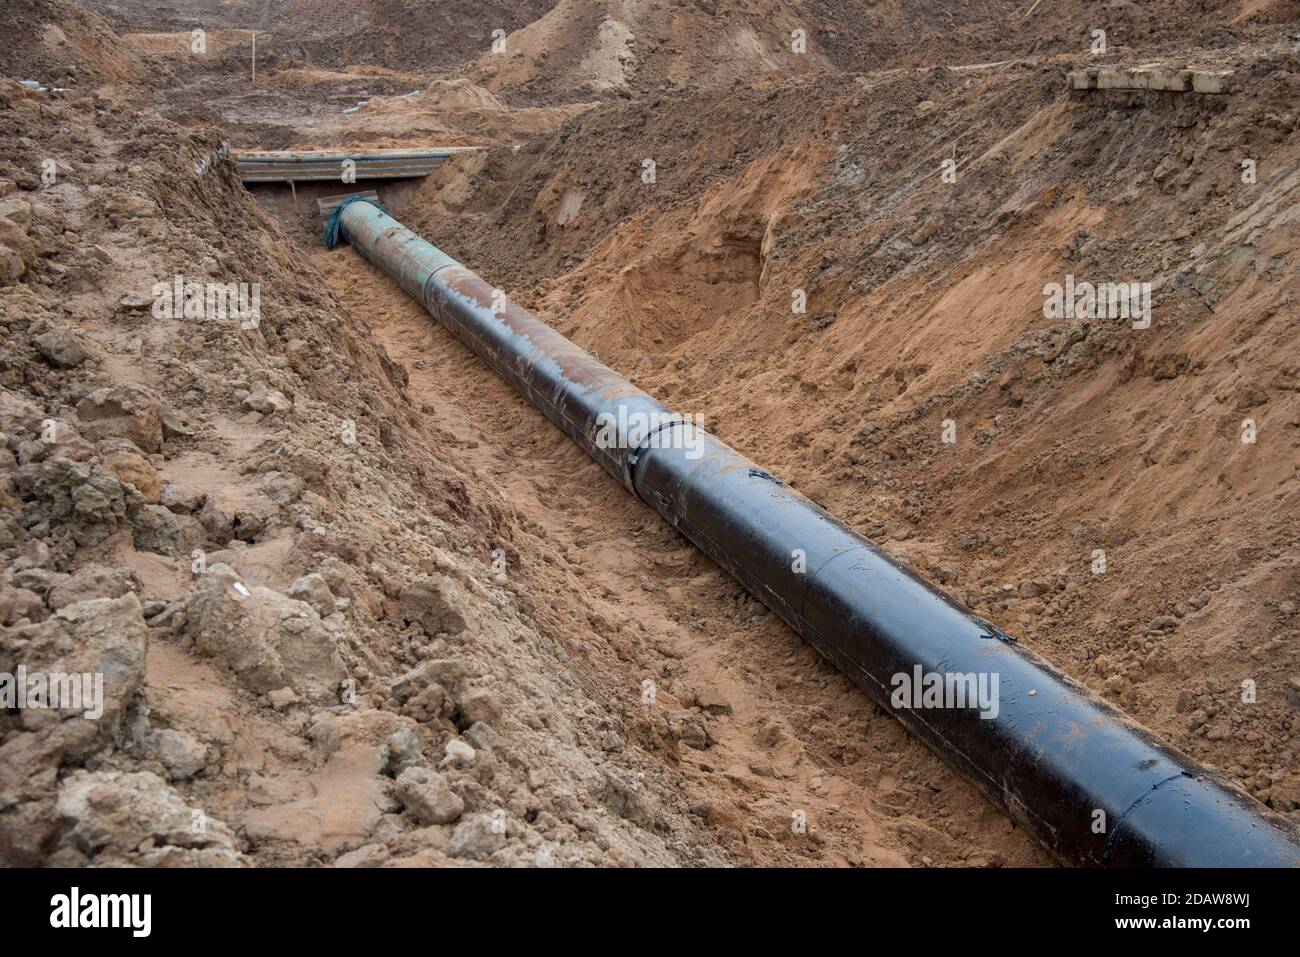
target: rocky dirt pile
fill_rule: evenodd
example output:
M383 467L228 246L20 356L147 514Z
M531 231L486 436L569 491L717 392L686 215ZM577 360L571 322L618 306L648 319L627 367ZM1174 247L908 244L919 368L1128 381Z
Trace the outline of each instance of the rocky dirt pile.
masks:
M1162 0L1156 3L1118 2L1096 5L987 0L957 4L918 0L739 0L724 3L695 0L654 0L633 4L604 0L561 0L547 14L512 33L503 46L480 54L466 69L467 74L495 91L510 91L529 98L620 97L683 93L775 75L839 74L946 65L953 66L1088 52L1096 29L1104 29L1108 56L1141 52L1170 56L1189 49L1224 46L1277 32L1277 25L1295 22L1298 7L1294 0L1259 3L1236 0Z
M196 0L170 9L140 0L89 0L84 5L109 17L122 33L204 30L258 30L259 44L270 66L296 61L315 67L340 67L350 64L379 64L391 70L449 71L491 47L494 30L508 33L545 14L555 0L503 2L496 0L265 0Z
M145 74L145 67L129 45L121 40L102 17L58 0L14 0L5 7L4 42L0 44L0 74L19 81L32 80L47 87L84 87L109 81L139 82Z
M473 492L409 401L405 374L321 286L319 276L240 188L216 136L98 104L93 96L51 97L3 79L0 100L4 155L17 177L0 182L6 272L0 292L4 345L0 377L0 673L102 675L102 714L30 707L5 710L0 722L0 857L11 863L187 864L440 862L521 864L722 863L727 859L680 796L669 772L609 746L640 693L634 681L616 697L576 666L562 636L534 624L528 577L510 543L517 526L509 503L481 488ZM258 310L199 315L167 294L180 283L258 283ZM664 720L660 747L683 748L680 716L676 732ZM39 177L47 157L56 158L54 178Z

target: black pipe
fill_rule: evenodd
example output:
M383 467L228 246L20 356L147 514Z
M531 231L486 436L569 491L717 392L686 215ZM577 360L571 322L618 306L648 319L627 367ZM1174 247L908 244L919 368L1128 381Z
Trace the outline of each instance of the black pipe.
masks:
M700 428L664 407L369 202L345 202L334 211L332 223L364 256L385 271L624 485L730 573L872 697L1029 829L1062 861L1081 866L1300 866L1300 832L1235 786L1176 750L1008 636L892 560L819 507ZM911 685L930 690L930 696L905 694Z

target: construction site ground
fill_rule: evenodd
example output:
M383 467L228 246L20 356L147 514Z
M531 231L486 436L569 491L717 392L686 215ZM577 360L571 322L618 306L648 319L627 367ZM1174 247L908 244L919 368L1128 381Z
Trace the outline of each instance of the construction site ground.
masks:
M1300 824L1300 5L1289 0L1161 0L1145 3L762 0L532 0L519 4L402 0L201 0L165 8L139 0L10 0L0 83L0 672L22 659L121 675L95 727L0 712L0 860L27 865L1052 866L1046 850L706 557L629 494L351 246L322 247L318 198L372 187L395 216L652 395L684 412L1156 733ZM349 150L467 146L422 180L242 186L228 149ZM1066 278L1151 283L1151 323L1045 314L1044 286ZM258 321L167 313L157 304L174 280L258 285ZM1231 78L1225 92L1071 88L1069 73L1146 66Z

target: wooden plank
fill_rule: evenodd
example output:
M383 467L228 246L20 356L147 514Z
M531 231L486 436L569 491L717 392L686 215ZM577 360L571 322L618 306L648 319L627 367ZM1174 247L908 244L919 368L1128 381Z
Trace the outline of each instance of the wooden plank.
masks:
M342 201L353 196L378 201L377 191L371 190L367 191L335 195L319 198L317 202L318 210L322 217L326 216Z
M238 169L241 180L245 182L282 182L290 180L342 181L342 168L336 164L309 165L305 164L261 165L249 165L239 164ZM411 178L427 176L441 165L441 161L430 162L358 163L354 170L357 179L391 178Z
M355 162L356 179L393 178L413 178L427 176L453 153L477 149L481 147L443 147L424 149L403 148L344 152L325 150L270 150L235 150L233 155L241 180L247 183L270 182L342 180L342 162L349 160Z

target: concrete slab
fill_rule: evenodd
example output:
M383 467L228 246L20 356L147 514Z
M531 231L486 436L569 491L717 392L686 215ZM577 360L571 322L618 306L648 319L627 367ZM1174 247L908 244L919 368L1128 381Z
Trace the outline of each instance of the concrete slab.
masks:
M1232 91L1235 71L1227 70L1222 71L1196 71L1191 73L1191 86L1194 91L1203 94L1225 94Z
M1194 92L1206 94L1223 94L1232 91L1233 71L1196 71L1155 64L1147 64L1130 69L1107 67L1096 70L1072 70L1066 75L1071 90L1146 90L1164 92Z
M1076 71L1070 71L1067 75L1071 88L1075 90L1082 90L1095 89L1097 84L1096 72L1084 70L1078 70Z

